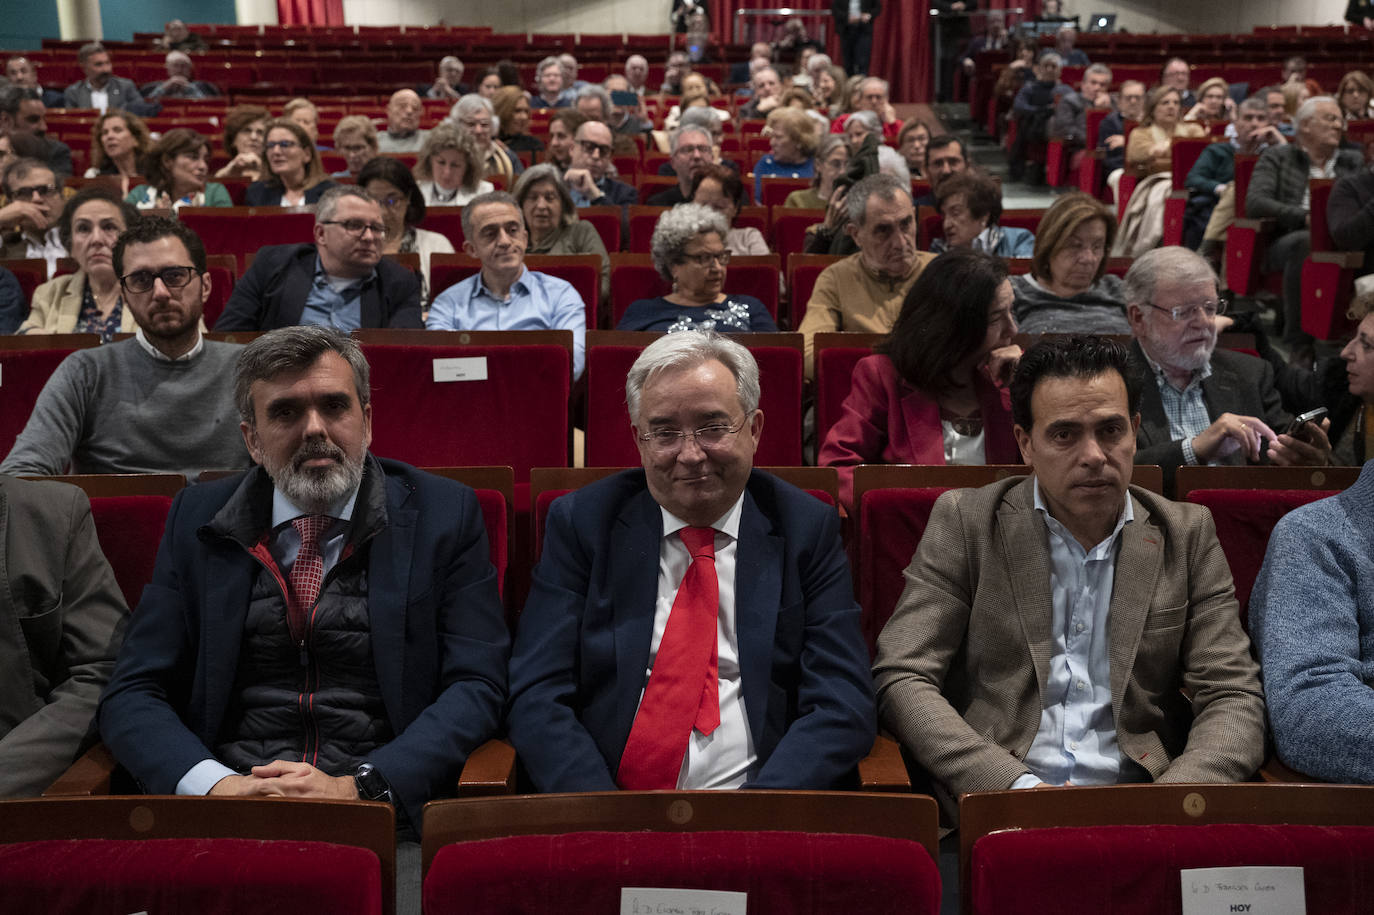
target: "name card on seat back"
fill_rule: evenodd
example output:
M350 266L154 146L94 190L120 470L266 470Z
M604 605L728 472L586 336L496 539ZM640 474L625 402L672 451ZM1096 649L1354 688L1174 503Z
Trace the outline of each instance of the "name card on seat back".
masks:
M1182 915L1213 915L1239 913L1246 915L1306 915L1304 877L1304 869L1299 867L1251 866L1184 869L1180 871L1182 890Z
M436 358L432 360L434 383L444 382L488 380L486 357L455 357L453 358Z
M747 894L742 892L719 891L699 889L622 887L620 915L696 915L746 915Z

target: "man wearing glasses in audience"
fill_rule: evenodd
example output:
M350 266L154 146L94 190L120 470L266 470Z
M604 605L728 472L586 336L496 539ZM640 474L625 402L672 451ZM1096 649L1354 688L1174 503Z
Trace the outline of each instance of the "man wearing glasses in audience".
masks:
M381 255L387 234L379 205L360 187L347 185L331 187L321 197L316 210L315 243L268 246L260 250L245 275L238 281L214 330L219 331L261 331L302 324L330 326L346 332L361 328L421 328L420 282L412 271Z
M544 792L667 789L830 789L844 784L874 741L875 717L871 680L836 509L752 466L764 425L757 363L747 349L723 335L686 331L665 335L646 347L629 371L626 387L630 424L644 468L621 472L556 500L550 508L541 559L522 615L510 668L509 736L537 789Z
M1287 434L1291 418L1281 407L1271 364L1257 357L1225 349L1217 350L1218 316L1225 312L1225 301L1219 298L1216 275L1201 256L1183 247L1163 247L1137 258L1122 283L1134 343L1131 350L1147 375L1141 402L1136 463L1162 465L1168 478L1179 465L1226 464L1326 465L1332 451L1325 432L1326 425L1306 424L1295 434Z
M202 309L212 290L201 240L178 221L148 216L133 223L117 240L112 255L125 307L131 310L139 327L134 338L73 352L58 367L41 392L29 420L0 469L12 474L178 473L194 481L206 469L239 469L248 466L248 455L238 428L238 416L230 383L240 345L205 340L201 334Z
M610 128L604 122L588 120L577 129L571 153L571 166L563 175L576 206L601 205L627 206L637 202L638 196L636 188L607 176L612 156L614 139Z
M68 253L59 236L58 222L62 209L62 183L52 168L37 159L20 159L11 163L4 171L3 182L8 203L0 209L0 229L3 233L3 259L41 258L47 260L49 276L54 272L56 261Z

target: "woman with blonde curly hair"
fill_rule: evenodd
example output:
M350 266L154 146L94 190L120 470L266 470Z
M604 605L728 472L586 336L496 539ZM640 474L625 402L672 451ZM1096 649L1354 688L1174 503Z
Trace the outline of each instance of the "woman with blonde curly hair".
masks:
M475 196L494 190L492 183L484 180L485 163L475 137L449 123L441 123L429 133L419 154L413 173L427 206L463 206Z
M778 107L767 115L765 131L769 136L771 152L759 159L754 168L754 200L761 201L762 178L768 177L810 178L815 175L815 154L822 134L817 120L802 110L791 107Z
M88 178L104 175L121 177L121 193L128 193L131 179L139 174L138 170L141 158L152 144L151 135L145 123L138 116L119 109L111 109L96 119L91 132L91 165L84 175Z

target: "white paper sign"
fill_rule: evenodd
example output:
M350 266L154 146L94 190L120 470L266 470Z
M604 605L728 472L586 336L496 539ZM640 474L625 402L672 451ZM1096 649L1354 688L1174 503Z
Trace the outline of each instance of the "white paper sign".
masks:
M1243 915L1306 915L1303 868L1254 866L1187 869L1181 870L1182 915L1213 915L1239 913Z
M432 360L433 368L433 379L435 383L444 382L488 380L486 357L463 357L461 358L437 358Z
M746 915L747 893L696 889L622 887L620 915Z

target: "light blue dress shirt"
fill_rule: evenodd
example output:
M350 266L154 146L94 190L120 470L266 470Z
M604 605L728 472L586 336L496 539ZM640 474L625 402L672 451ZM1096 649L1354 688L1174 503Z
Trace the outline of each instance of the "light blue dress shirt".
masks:
M1109 650L1110 605L1121 531L1134 517L1130 499L1127 495L1112 534L1090 550L1085 550L1075 537L1048 512L1037 479L1033 484L1035 509L1040 513L1047 529L1051 571L1052 618L1051 629L1054 645L1039 729L1024 762L1033 774L1020 776L1011 787L1024 789L1040 783L1086 785L1117 784L1121 779L1121 754L1118 746L1112 708Z
M523 268L505 300L497 297L485 287L480 272L448 288L433 300L425 327L431 330L569 330L573 332L573 378L580 377L584 364L586 317L586 307L575 288L563 279Z
M300 323L304 325L318 325L335 328L346 333L361 328L361 295L366 285L378 281L375 268L369 276L336 289L317 255L312 285L302 312Z
M301 543L299 532L288 522L307 513L296 506L278 489L274 486L272 510L272 534L269 538L269 550L278 563L283 577L287 577L299 551ZM352 513L355 506L358 489L354 488L350 493L333 504L327 514L334 519L321 538L320 549L324 575L328 574L340 559ZM207 795L214 785L227 776L241 774L212 758L208 758L196 764L179 780L175 790L177 795Z

